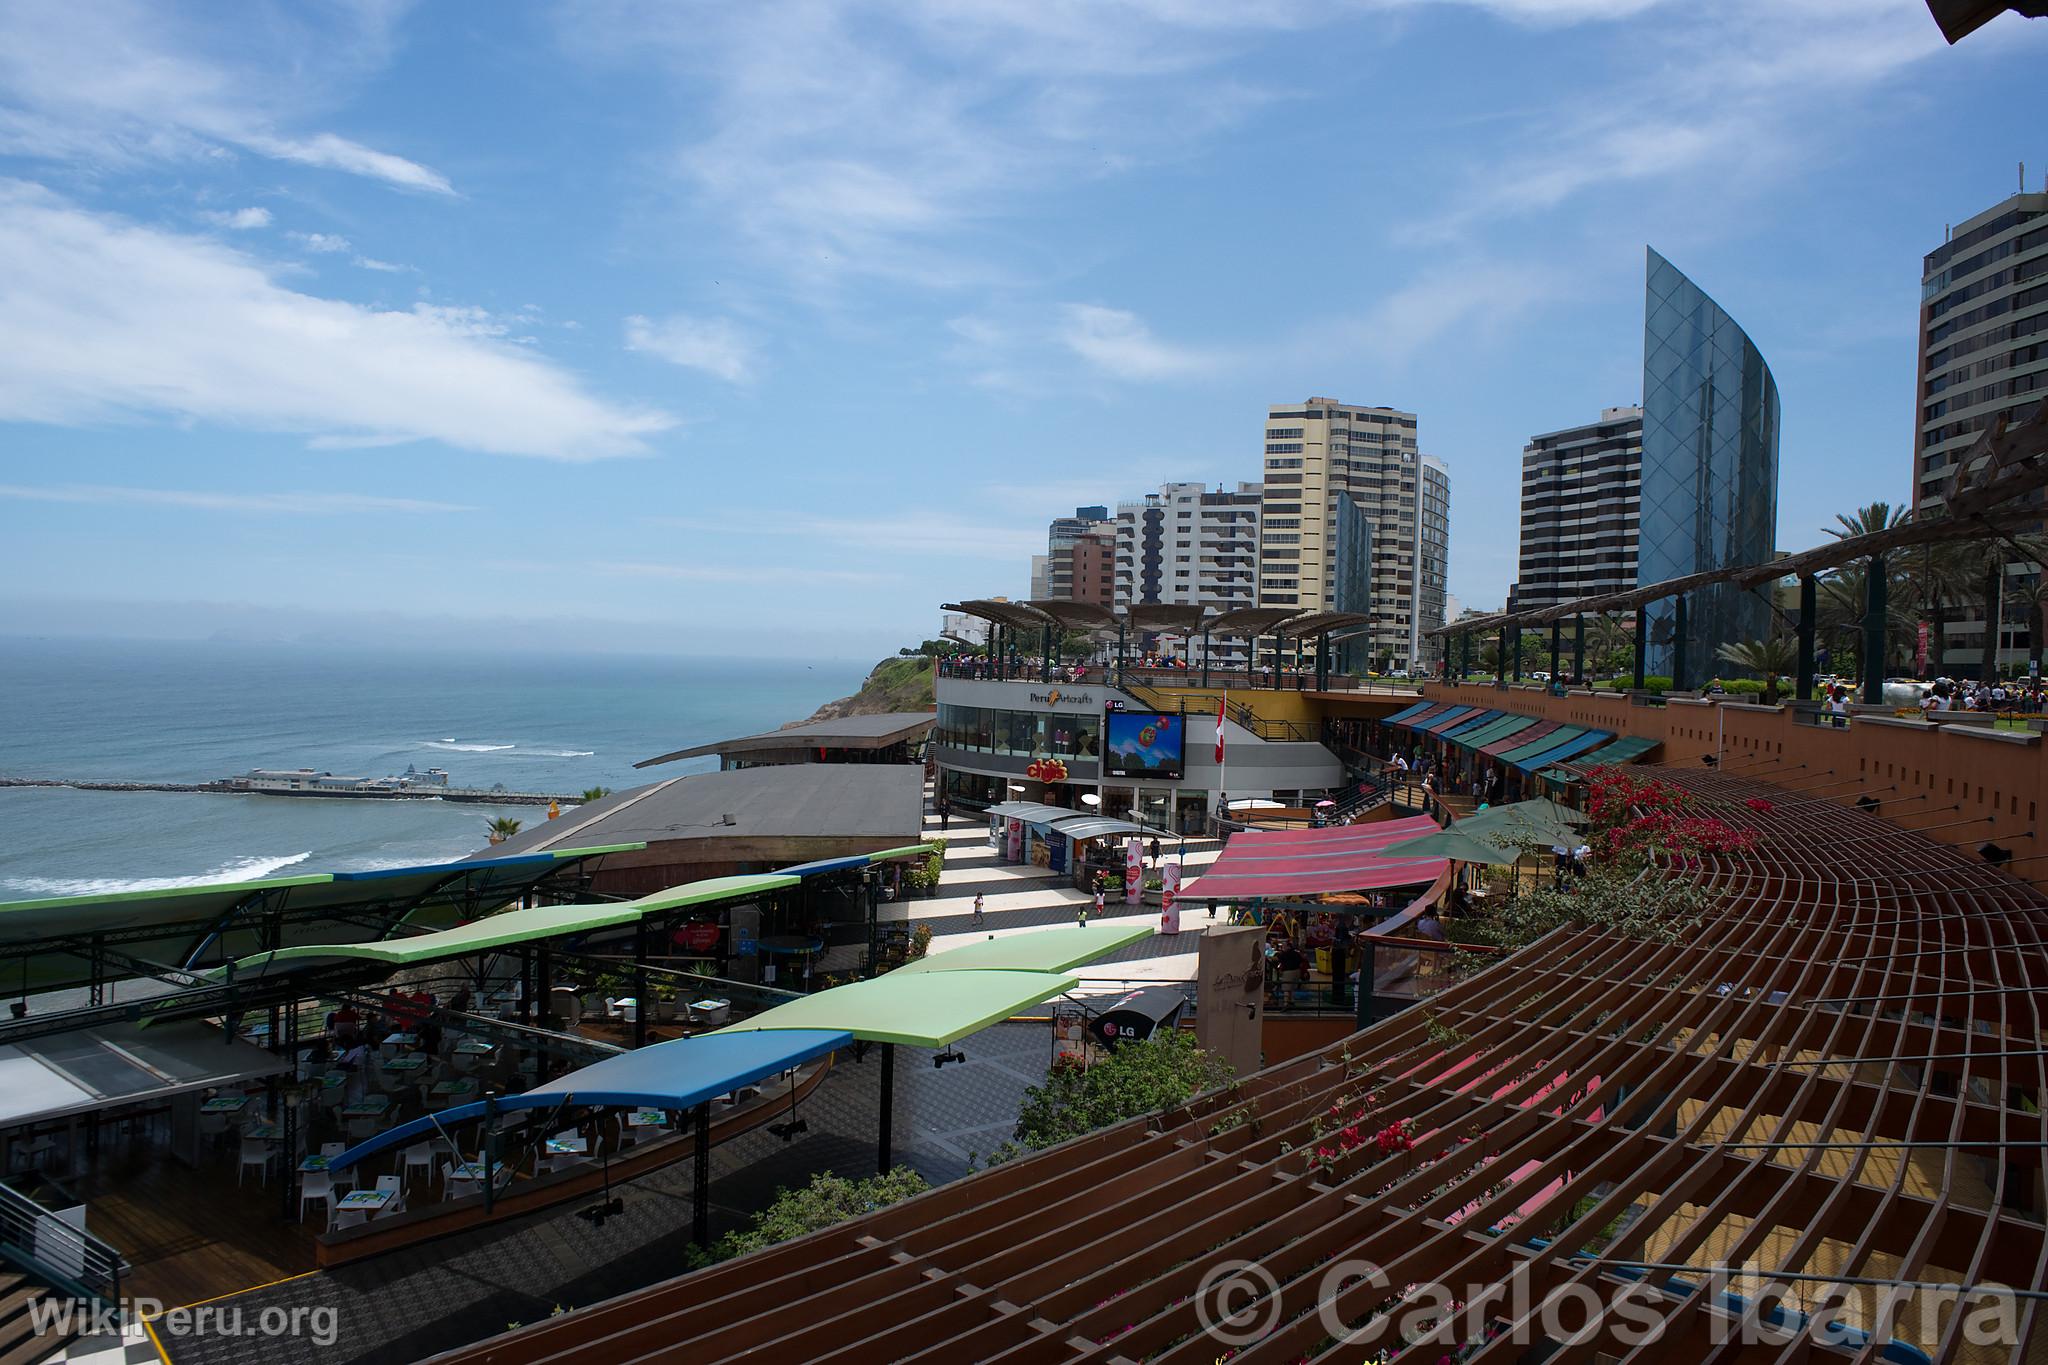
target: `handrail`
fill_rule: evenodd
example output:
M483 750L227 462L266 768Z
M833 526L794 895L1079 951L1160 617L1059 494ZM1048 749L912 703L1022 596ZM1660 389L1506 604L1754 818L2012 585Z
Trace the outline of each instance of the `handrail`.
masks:
M10 1186L0 1182L0 1254L19 1263L56 1288L67 1290L82 1298L118 1304L125 1260L115 1248L83 1229L70 1224ZM63 1260L76 1262L75 1270L53 1262L44 1250L45 1238L66 1253Z

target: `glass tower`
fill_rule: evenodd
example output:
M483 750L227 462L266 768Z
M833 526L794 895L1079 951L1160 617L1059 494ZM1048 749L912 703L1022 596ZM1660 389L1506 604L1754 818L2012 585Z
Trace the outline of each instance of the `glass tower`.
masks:
M1644 586L1702 571L1765 561L1774 554L1780 409L1777 388L1766 362L1743 330L1686 276L1652 249L1647 251L1638 580ZM1770 629L1770 608L1760 595L1723 583L1688 595L1684 688L1715 673L1715 649L1723 644L1764 637ZM1672 675L1675 661L1675 602L1667 599L1650 607L1650 672Z

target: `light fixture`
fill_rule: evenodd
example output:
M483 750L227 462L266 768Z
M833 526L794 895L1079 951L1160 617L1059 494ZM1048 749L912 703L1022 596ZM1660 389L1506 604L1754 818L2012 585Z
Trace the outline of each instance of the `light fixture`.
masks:
M950 1063L961 1063L967 1059L965 1052L955 1048L949 1048L933 1054L933 1067L937 1070Z
M1857 809L1869 812L1874 812L1879 809L1880 802L1868 794L1859 796L1854 804Z
M797 1118L781 1124L769 1125L768 1131L786 1143L808 1130L807 1120Z
M1083 803L1092 806L1099 806L1101 801L1100 795L1093 793L1084 793L1079 797Z
M1977 852L1987 862L1995 865L2007 863L2012 860L2012 852L2009 848L1987 841L1978 847Z

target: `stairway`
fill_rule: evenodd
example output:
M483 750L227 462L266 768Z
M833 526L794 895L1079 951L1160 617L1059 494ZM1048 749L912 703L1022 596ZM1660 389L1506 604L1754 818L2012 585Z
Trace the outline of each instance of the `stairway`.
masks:
M31 1314L34 1305L43 1299L57 1296L55 1291L11 1266L0 1266L0 1365L35 1365L51 1356L70 1341L76 1333L37 1335Z

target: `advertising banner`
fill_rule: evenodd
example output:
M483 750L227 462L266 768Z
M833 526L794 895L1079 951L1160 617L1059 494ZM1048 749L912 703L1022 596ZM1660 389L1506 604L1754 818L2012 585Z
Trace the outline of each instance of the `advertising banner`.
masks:
M1024 829L1021 821L1012 819L1007 822L1007 861L1014 863L1021 862L1023 858L1023 847Z
M1143 870L1141 846L1139 838L1131 837L1126 842L1126 862L1124 884L1126 904L1137 904L1141 898L1143 879Z
M1181 879L1181 866L1178 860L1163 861L1161 868L1162 886L1162 916L1160 932L1164 934L1176 934L1180 932L1180 912L1176 902Z

